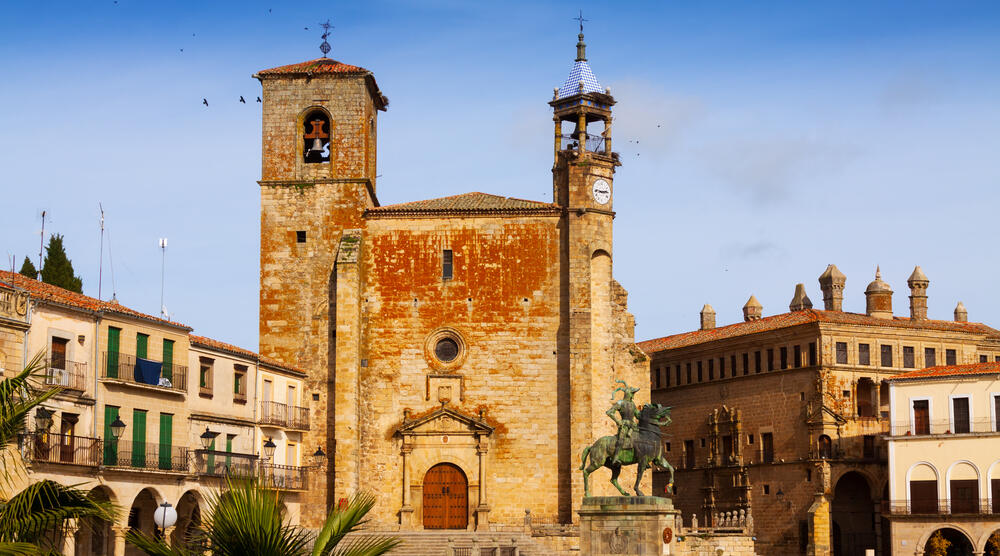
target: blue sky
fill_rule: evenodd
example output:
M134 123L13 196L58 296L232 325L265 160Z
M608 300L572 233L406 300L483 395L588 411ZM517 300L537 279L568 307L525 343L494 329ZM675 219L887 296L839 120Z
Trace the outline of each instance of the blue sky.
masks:
M0 144L4 209L0 232L5 257L37 256L41 209L50 215L45 232L61 233L88 295L97 295L99 202L106 210L118 300L137 309L158 314L160 287L159 237L167 237L166 304L174 317L202 334L252 348L257 344L260 111L253 71L319 57L319 22L329 18L335 26L330 57L371 69L392 104L380 120L378 196L383 204L476 191L540 200L551 198L551 117L546 101L565 78L575 54L577 8L584 10L590 66L617 99L614 141L624 161L615 179L615 276L629 291L639 340L694 329L701 304L712 303L722 324L736 322L750 293L759 297L766 315L786 311L795 283L803 282L816 307L823 305L816 278L831 261L847 274L845 309L864 311L863 291L878 263L895 293L896 315L908 315L906 277L918 263L930 278L929 316L949 319L957 300L965 301L971 319L1000 327L995 223L1000 202L1000 5L986 2L598 2L423 2L107 2L8 3L0 20ZM105 247L104 297L112 290Z

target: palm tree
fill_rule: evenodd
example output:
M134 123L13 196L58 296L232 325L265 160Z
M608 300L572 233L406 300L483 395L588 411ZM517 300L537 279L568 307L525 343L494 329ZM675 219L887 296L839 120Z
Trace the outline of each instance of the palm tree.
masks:
M60 545L66 534L66 527L69 523L89 517L112 521L116 516L116 510L111 504L94 500L88 497L86 492L48 480L37 481L14 493L17 484L27 478L26 470L16 448L16 442L19 436L27 431L27 419L31 411L57 394L60 389L45 386L41 380L44 369L43 360L44 352L39 352L24 369L14 376L0 381L0 506L0 554L47 554Z
M288 523L283 513L282 495L277 491L266 487L258 480L227 478L226 490L209 495L207 517L187 547L172 547L163 539L152 538L140 532L129 531L126 540L152 556L193 556L209 552L214 556L239 556L249 554L257 556L378 556L387 553L400 543L399 539L374 535L359 536L343 542L347 534L360 528L366 521L364 517L374 505L375 499L372 494L361 493L334 509L315 538L305 529Z

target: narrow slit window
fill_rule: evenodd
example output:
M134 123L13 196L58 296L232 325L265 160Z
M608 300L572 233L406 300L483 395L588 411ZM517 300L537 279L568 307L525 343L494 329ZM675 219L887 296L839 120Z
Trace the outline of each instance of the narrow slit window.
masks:
M445 280L449 280L453 278L453 250L447 249L443 250L442 265L442 278Z
M299 243L306 243L307 236L306 231L302 230L298 230L297 232L296 230L296 242Z

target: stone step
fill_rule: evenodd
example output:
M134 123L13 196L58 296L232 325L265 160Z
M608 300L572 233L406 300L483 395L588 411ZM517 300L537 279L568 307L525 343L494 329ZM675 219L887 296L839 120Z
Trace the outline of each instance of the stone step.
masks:
M547 556L555 554L542 544L523 533L480 532L458 531L368 531L351 533L346 539L373 534L398 537L404 542L389 554L393 556L449 556L449 545L454 548L454 556L514 556L513 546L517 547L518 556ZM472 550L475 542L481 551L475 555Z

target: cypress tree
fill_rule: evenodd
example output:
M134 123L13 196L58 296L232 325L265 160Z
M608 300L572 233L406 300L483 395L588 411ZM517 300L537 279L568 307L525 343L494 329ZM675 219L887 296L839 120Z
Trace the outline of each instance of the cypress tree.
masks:
M34 279L38 279L38 273L36 268L31 261L29 257L25 256L24 261L20 270L18 274Z
M74 274L72 264L66 254L63 244L63 237L58 234L53 234L46 248L46 254L41 272L42 281L78 293L82 293L82 279Z

